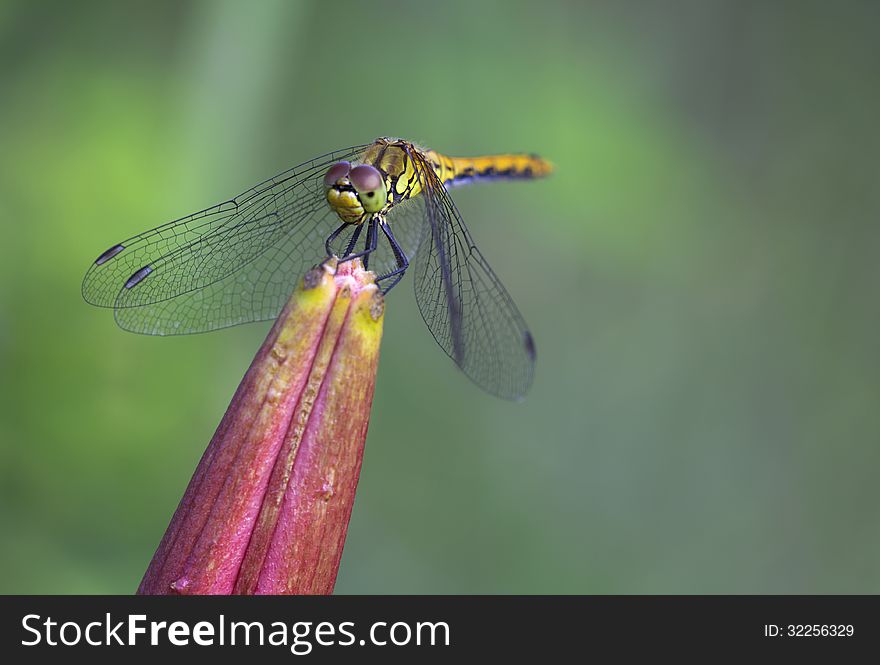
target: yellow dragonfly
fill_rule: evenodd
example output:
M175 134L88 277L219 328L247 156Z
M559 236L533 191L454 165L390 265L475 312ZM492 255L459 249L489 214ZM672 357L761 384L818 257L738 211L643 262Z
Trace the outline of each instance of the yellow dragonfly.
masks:
M508 154L470 158L449 157L402 139L380 138L371 143L328 153L284 172L223 203L149 230L110 247L94 261L85 276L81 290L87 303L113 309L117 323L126 330L153 335L197 333L278 316L296 280L324 254L344 261L359 257L374 273L385 294L408 272L413 272L416 298L422 317L439 345L473 381L490 393L513 400L523 397L532 382L536 346L518 309L474 242L447 190L462 183L496 179L530 179L550 174L552 165L536 155Z

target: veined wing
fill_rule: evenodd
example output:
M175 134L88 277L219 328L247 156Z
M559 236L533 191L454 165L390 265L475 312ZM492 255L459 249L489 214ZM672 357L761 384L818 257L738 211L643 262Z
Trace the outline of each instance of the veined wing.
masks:
M323 256L323 242L339 217L325 204L310 219L307 225L290 226L290 233L254 259L223 278L208 285L164 300L136 307L119 307L114 312L116 322L124 329L142 334L165 335L199 333L250 322L275 319L289 298L291 292L308 267L318 262Z
M227 202L147 231L110 248L96 260L85 276L82 289L85 300L95 305L116 308L116 319L123 328L151 334L172 334L203 331L273 316L260 295L276 290L273 280L281 280L289 292L302 271L323 257L321 230L330 218L324 197L323 176L333 162L356 159L366 146L358 146L332 152L304 163L270 179ZM252 263L256 264L237 278L233 276Z
M426 216L429 224L414 263L416 300L423 318L438 343L444 350L474 382L492 394L509 399L518 399L524 396L531 384L534 370L535 352L534 342L523 318L513 301L473 241L454 203L434 171L425 160L413 154L422 184Z

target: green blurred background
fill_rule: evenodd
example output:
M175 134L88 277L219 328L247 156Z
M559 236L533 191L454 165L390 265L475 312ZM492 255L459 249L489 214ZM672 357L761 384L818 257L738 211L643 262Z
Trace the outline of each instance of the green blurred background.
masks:
M479 392L439 351L421 322L407 281L392 293L364 467L337 588L338 593L671 593L880 592L880 413L878 171L880 99L877 4L722 2L628 3L536 2L5 2L0 5L0 448L0 592L127 593L134 591L200 456L269 325L258 324L206 335L157 339L125 333L79 297L81 277L98 252L128 235L220 201L308 157L384 135L402 136L455 155L535 150L555 161L559 172L550 180L459 189L455 197L477 240L530 322L539 350L535 388L523 404L504 403Z

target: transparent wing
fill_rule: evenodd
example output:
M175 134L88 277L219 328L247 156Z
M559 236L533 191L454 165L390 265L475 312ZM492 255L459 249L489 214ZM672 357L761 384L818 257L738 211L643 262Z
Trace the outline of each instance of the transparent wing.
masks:
M318 212L311 215L308 223L289 227L289 233L254 259L223 278L208 285L164 300L135 307L118 307L114 313L117 323L124 329L142 334L161 335L200 333L250 322L275 319L289 298L293 288L308 268L324 258L324 241L333 227L339 223L339 217L325 204Z
M416 300L424 320L438 343L444 350L474 382L492 394L509 399L519 399L526 393L532 382L535 359L534 342L523 318L513 301L474 243L453 201L431 167L417 155L413 155L422 183L427 226L425 235L413 265Z
M286 288L276 314L300 273L323 257L323 240L335 218L324 200L323 175L333 162L358 158L365 146L358 146L329 153L284 172L229 201L143 233L111 247L94 262L83 280L83 298L95 305L115 308L117 320L123 328L153 334L169 334L204 331L245 322L271 318L274 301L269 295Z

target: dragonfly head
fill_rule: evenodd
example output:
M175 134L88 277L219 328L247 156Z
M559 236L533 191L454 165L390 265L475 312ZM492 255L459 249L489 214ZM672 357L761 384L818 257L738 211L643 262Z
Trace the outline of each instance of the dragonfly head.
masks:
M366 215L378 212L384 207L387 201L387 194L384 178L380 171L371 165L363 164L352 167L350 163L343 161L332 165L324 177L327 201L344 222L359 223Z

